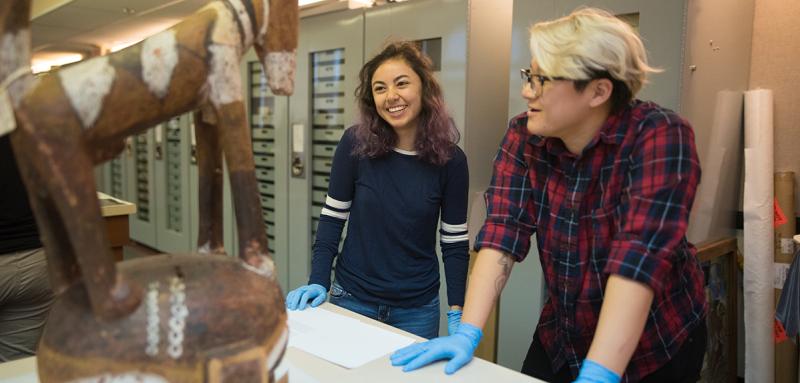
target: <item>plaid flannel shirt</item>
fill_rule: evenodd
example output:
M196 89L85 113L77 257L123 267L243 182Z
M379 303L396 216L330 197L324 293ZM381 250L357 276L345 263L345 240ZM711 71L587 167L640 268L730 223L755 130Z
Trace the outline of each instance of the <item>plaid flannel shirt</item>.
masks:
M546 284L546 300L537 329L555 372L567 363L575 377L594 337L608 276L615 274L646 284L654 291L654 298L643 333L623 377L623 381L635 382L658 369L671 359L695 326L704 324L706 309L702 270L696 257L696 249L685 238L690 210L700 178L700 169L691 126L678 115L655 104L635 100L619 113L610 115L598 134L578 156L571 154L560 139L531 135L526 128L527 118L524 113L512 119L494 162L493 178L486 193L487 219L475 242L475 250L485 247L501 251L522 261L528 253L531 235L535 233Z

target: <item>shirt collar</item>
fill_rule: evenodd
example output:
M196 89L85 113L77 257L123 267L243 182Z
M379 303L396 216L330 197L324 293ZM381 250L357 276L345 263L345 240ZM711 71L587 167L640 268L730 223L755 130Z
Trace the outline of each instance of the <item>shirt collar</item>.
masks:
M610 114L599 131L584 149L584 152L594 147L600 141L607 144L620 145L624 139L626 130L623 125L624 117L629 114L634 102L632 102L617 113ZM530 135L528 142L536 147L544 147L553 154L558 155L567 151L561 139L553 137L548 137L537 135ZM522 128L527 130L527 117L522 120Z

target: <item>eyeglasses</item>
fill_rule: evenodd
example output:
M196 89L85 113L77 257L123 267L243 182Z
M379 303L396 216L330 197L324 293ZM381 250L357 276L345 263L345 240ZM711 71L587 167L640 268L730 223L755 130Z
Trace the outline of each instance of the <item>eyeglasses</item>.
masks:
M561 77L551 77L545 76L538 74L532 74L530 69L525 68L520 70L520 74L522 79L526 81L530 86L533 92L533 97L541 96L543 92L545 82L549 81L568 80L567 78ZM538 83L538 86L535 85Z

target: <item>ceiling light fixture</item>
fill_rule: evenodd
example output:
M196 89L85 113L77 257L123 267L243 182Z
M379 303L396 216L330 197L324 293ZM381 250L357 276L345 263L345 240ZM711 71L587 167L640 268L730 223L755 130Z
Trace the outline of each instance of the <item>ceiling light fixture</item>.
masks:
M348 0L348 9L366 8L371 7L375 4L375 0Z

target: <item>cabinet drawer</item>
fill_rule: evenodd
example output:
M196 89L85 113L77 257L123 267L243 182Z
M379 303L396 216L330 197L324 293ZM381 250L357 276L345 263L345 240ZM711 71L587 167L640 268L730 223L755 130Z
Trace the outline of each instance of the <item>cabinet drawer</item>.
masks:
M345 92L344 85L344 81L338 80L331 80L329 81L318 81L314 83L314 93L340 93Z
M253 144L253 150L255 153L274 154L274 143L266 141L254 141Z
M274 209L275 206L274 197L262 195L260 197L262 207L264 207Z
M330 64L328 65L318 65L314 66L314 78L329 77L339 77L342 73L342 69L340 64Z
M259 193L274 196L275 192L275 188L274 184L270 183L262 182L258 182L258 187Z
M339 61L344 59L344 49L335 49L326 51L316 52L313 53L313 61L314 63L330 61L335 61L333 60Z
M275 161L273 156L265 155L261 154L263 155L256 155L254 156L255 164L256 166L274 168L274 165Z
M257 168L256 171L256 178L260 181L266 181L273 182L274 180L274 170L270 169L261 168Z
M330 177L325 175L314 175L313 178L312 185L314 188L323 189L327 190L330 180Z
M326 199L326 191L322 191L314 190L312 193L312 203L315 202L323 205Z
M313 161L313 165L312 167L314 172L317 172L329 174L331 169L333 160L331 159L314 159Z
M317 110L324 109L338 109L343 108L344 102L344 97L336 96L332 96L328 97L314 97L314 103L313 107Z
M256 140L274 140L275 134L274 128L261 127L259 128L252 128L252 138Z
M313 155L315 156L328 157L333 158L336 148L336 144L313 144Z
M329 129L313 129L313 140L318 141L335 142L339 142L339 141L344 133L344 129L333 129L327 128Z
M313 125L330 126L339 126L344 125L344 114L335 112L329 113L320 113L318 112L314 114L313 121Z

